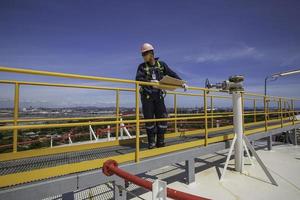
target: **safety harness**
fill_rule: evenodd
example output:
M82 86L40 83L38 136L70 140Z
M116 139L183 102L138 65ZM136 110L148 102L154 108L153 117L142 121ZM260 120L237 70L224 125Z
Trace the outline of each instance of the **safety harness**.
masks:
M160 63L159 61L156 61L156 63L154 67L154 70L158 70L160 76L162 77L164 74L164 68ZM144 69L146 73L147 79L148 77L150 81L151 79L151 73L149 65L148 66L147 62L145 62Z
M159 72L159 77L163 77L164 75L164 68L158 60L156 60L156 65L155 63L154 69L152 69L151 71L151 67L145 61L144 70L145 71L147 80L151 80L152 78L152 76L153 70ZM150 94L152 93L151 89L145 87L141 87L140 91L142 95L143 94L147 96L145 97L148 99L150 98ZM166 93L164 90L160 90L161 92L161 97L165 97Z

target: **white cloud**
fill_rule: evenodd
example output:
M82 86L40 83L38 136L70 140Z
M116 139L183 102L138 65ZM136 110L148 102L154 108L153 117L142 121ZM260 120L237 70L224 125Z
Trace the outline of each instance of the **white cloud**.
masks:
M210 51L208 48L208 52L206 51L196 55L192 55L186 56L183 58L187 61L192 61L197 63L212 62L222 61L234 59L238 58L249 57L258 58L263 56L263 54L259 52L256 48L243 45L244 46L223 50L216 50Z

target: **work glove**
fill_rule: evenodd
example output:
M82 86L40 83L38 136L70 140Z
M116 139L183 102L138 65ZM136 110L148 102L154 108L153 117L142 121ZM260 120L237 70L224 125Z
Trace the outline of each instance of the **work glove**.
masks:
M185 92L188 90L188 86L185 82L183 85L182 83L182 86Z
M159 81L157 80L151 80L152 83L159 83ZM154 88L159 88L156 86L151 86Z

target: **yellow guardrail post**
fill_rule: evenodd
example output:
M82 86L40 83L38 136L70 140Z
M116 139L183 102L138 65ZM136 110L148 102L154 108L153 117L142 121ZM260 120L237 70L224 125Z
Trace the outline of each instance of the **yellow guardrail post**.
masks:
M292 117L292 124L295 125L295 112L294 103L294 99L291 99L291 103Z
M264 96L264 111L265 125L265 131L269 130L268 129L268 118L267 115L268 117L267 108L267 98L268 97Z
M177 124L177 113L178 115L177 110L177 96L178 95L174 94L174 112L176 120L174 122L175 133L179 132L178 131Z
M288 117L291 118L292 113L291 109L292 111L292 101L290 102L286 102L288 111ZM291 104L290 105L290 103L291 103Z
M289 104L287 99L285 99L285 118L288 118L289 116Z
M289 117L289 104L287 99L285 99L285 114L286 112L285 117Z
M213 96L211 96L210 98L210 102L211 106L210 104L211 110L211 117L210 115L211 119L211 128L213 128Z
M209 145L208 144L208 127L207 120L208 122L207 117L207 92L206 90L202 91L204 92L203 97L204 105L203 107L204 111L204 115L205 119L204 117L205 123L205 146Z
M290 118L292 113L291 112L291 107L290 102L287 101L287 113L289 118Z
M283 117L282 104L282 98L279 99L280 111L281 125L281 129L283 126Z
M280 119L281 118L280 115L280 98L277 102L277 109L278 107L277 112L277 118Z
M253 99L253 116L254 120L252 121L256 122L257 121L256 112L256 99Z
M283 113L284 111L283 117L286 117L286 110L287 112L286 104L286 100L284 100L284 106L283 111L284 109Z
M116 120L119 121L120 121L120 101L119 103L120 99L119 97L120 91L118 88L116 91ZM116 140L120 139L119 138L119 133L120 125L118 122L116 125Z
M138 162L139 162L140 158L139 152L140 150L140 143L139 139L140 133L140 117L139 112L140 114L139 109L139 83L136 83L135 93L136 109L136 144L135 161Z
M267 120L271 119L270 118L269 112L270 114L269 109L270 99L268 98L267 97L266 102L267 116Z
M15 87L14 102L14 126L17 126L18 124L19 107L19 93L20 87L19 83L15 83ZM19 130L15 129L13 131L13 152L17 152L18 133L18 131Z

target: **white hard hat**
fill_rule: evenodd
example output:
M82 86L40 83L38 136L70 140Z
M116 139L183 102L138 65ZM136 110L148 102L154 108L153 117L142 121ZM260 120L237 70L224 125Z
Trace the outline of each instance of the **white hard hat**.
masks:
M147 43L144 43L141 48L141 53L143 53L147 51L154 50L154 48L151 44Z

